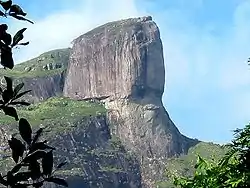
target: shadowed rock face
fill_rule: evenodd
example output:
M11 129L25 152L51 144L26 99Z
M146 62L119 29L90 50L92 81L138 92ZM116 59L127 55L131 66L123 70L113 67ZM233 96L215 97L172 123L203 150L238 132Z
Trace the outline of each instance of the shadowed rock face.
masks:
M28 100L32 102L36 102L44 100L54 96L58 96L62 95L63 86L64 82L64 72L49 76L30 78L24 78L20 80L25 83L24 88L24 90L31 90L30 94L24 97Z
M75 39L70 59L67 75L65 79L64 95L72 98L81 99L97 98L104 101L105 105L108 110L107 116L112 128L112 134L118 136L127 149L135 152L140 160L144 182L145 187L154 187L154 182L162 178L164 166L164 162L166 158L178 155L187 152L188 148L196 142L190 139L181 134L171 120L162 103L162 96L164 89L165 72L164 65L162 43L160 37L159 29L151 17L143 17L112 22L99 27Z

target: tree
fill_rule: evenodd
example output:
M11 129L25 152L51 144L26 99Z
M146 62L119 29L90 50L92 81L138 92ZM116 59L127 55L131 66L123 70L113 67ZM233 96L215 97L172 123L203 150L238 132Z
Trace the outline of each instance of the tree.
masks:
M198 156L197 164L195 166L195 171L194 176L190 178L184 177L178 177L174 176L173 180L175 186L183 188L250 188L250 123L242 129L236 129L234 132L234 138L230 144L228 144L229 150L223 158L217 163L210 163L202 158L203 157Z
M30 91L22 91L24 84L23 82L15 86L14 87L12 78L6 77L5 75L6 87L0 87L0 93L1 97L0 102L0 108L5 114L5 115L13 117L18 124L19 135L12 135L11 139L8 140L8 144L11 150L12 156L11 156L15 163L15 165L4 175L0 174L0 184L12 188L22 188L33 187L37 188L43 186L44 182L52 182L64 186L68 186L67 182L63 179L54 176L54 172L66 164L63 162L54 169L53 160L53 154L54 148L48 145L46 140L42 140L41 136L44 130L43 128L39 128L37 131L33 132L30 124L25 118L19 118L17 111L15 107L20 106L26 106L30 104L19 99ZM20 29L13 37L7 32L8 28L7 24L0 24L0 39L1 65L6 69L14 69L14 61L12 55L12 49L19 45L28 45L30 42L21 42L24 38L23 34L27 28ZM13 4L12 0L3 1L1 0L0 4L3 10L0 10L0 16L3 18L12 17L16 19L33 23L33 22L24 17L27 15L19 5Z

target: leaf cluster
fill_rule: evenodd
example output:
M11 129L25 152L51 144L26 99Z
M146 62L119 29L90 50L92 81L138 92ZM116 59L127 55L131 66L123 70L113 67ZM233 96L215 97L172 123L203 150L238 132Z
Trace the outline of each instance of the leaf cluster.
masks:
M12 155L11 156L15 164L12 169L9 170L6 175L0 174L0 184L12 188L22 188L33 187L38 188L43 186L44 182L52 182L64 186L68 186L67 182L63 179L54 176L55 171L65 165L67 163L63 162L56 167L54 167L53 152L55 148L48 145L46 140L42 140L41 138L44 128L39 128L37 131L33 132L30 124L25 118L19 118L16 107L25 105L26 106L31 105L20 98L29 92L31 90L23 91L24 83L13 86L13 82L12 78L5 76L4 78L6 83L5 87L0 87L0 93L1 97L0 102L0 108L4 113L5 115L13 117L18 123L19 136L14 134L8 141L8 144L11 150ZM18 45L28 45L28 42L20 43L20 41L24 38L23 34L26 28L19 30L13 37L7 32L8 28L7 24L0 24L0 41L1 65L5 68L13 69L14 65L12 54L12 48ZM5 17L10 16L16 19L26 21L34 23L24 17L27 15L19 5L13 4L12 0L4 1L0 0L0 4L3 10L0 10L0 16Z
M0 176L0 183L6 186L13 187L23 187L21 188L32 186L36 188L41 187L45 181L49 182L53 182L60 185L68 186L67 182L63 179L54 176L54 172L61 167L67 163L63 162L61 163L54 169L53 160L53 152L54 148L48 145L46 140L41 141L41 136L44 129L40 127L34 134L28 121L24 118L20 118L19 123L19 131L21 139L12 136L8 143L11 149L12 153L12 158L16 164L7 174L6 176Z
M16 109L15 110L14 106L24 105L27 106L31 104L20 99L20 98L31 91L32 90L22 91L21 91L24 85L24 83L21 83L14 87L13 86L13 81L10 77L6 77L5 75L6 87L4 88L0 88L1 99L0 102L0 108L5 114L6 115L14 117L17 122L19 119Z
M12 49L18 45L27 45L30 43L28 42L20 42L24 37L23 35L24 31L28 28L24 28L20 30L13 36L7 32L8 28L8 24L0 24L0 43L1 61L1 65L5 68L13 69L14 65L14 61L12 55ZM27 21L31 23L34 23L31 21L24 17L27 15L19 5L15 4L13 4L12 0L7 0L9 1L0 1L0 4L3 10L0 10L0 17L5 17L10 16L16 19L21 20Z

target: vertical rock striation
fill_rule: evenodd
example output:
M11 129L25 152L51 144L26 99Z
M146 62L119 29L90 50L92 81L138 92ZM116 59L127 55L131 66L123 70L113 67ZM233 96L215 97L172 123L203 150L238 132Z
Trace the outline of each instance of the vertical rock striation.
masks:
M21 78L19 81L23 82L25 84L24 86L24 90L31 90L31 91L26 97L25 95L25 99L30 101L32 102L36 102L41 101L47 99L51 97L63 95L62 94L64 82L64 72L59 72L59 73L52 75L42 77L26 78Z
M108 23L93 30L81 36L74 40L66 77L64 88L64 95L76 99L85 99L94 98L103 100L108 111L107 115L110 123L113 134L119 137L128 150L135 152L140 160L145 186L153 187L153 182L159 178L163 172L163 163L166 158L185 153L190 146L194 141L182 135L171 120L162 103L162 95L164 90L165 72L164 68L163 49L159 29L151 17L144 17L124 20Z
M153 23L150 16L144 18L123 20L106 24L87 33L74 40L74 45L70 60L68 71L68 77L66 81L64 92L66 96L84 98L99 98L122 99L143 98L144 95L152 95L160 98L164 89L164 66L161 41L158 28L154 22Z

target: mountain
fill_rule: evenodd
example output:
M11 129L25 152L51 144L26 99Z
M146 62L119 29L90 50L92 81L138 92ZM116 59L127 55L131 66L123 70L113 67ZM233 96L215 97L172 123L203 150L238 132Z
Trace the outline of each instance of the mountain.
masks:
M151 186L155 179L160 177L162 169L161 167L164 159L187 152L188 148L193 145L196 141L183 136L178 130L171 120L162 103L162 95L164 90L165 72L164 68L163 49L159 29L151 17L144 17L140 18L130 19L105 24L79 37L73 41L73 47L65 80L64 91L64 96L76 99L85 99L94 98L103 101L107 110L108 119L113 125L111 132L120 138L126 149L135 153L140 160L142 168L142 176L145 184Z
M189 138L181 134L170 118L162 103L162 96L164 89L165 74L162 43L160 37L160 32L155 22L148 16L111 22L96 28L80 36L74 40L72 49L61 49L47 52L36 58L20 64L12 71L0 70L0 75L7 75L25 83L25 89L32 89L31 100L34 104L26 108L20 108L20 115L27 118L35 126L48 126L51 131L45 135L58 149L56 153L58 163L62 157L67 159L69 163L65 170L59 172L59 174L66 176L71 187L102 188L147 188L156 187L157 183L167 179L164 174L166 165L171 170L169 166L177 157L189 156L188 152L201 143L196 139ZM0 137L3 144L7 135L15 132L15 126L7 117L1 117L0 123L4 126L4 131ZM3 169L11 163L4 161ZM219 146L211 144L212 149ZM8 152L8 148L2 152ZM191 166L185 166L185 168L191 168Z

